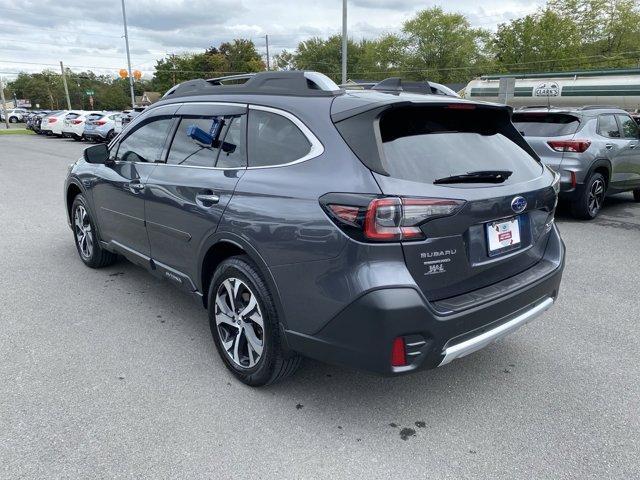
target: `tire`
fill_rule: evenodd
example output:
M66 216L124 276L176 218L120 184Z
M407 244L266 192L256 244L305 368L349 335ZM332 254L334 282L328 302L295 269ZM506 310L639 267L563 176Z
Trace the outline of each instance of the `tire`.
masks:
M110 130L107 135L105 141L106 143L110 143L113 138L115 137L115 133L114 130Z
M262 276L249 257L243 255L229 258L220 264L213 275L208 294L208 311L211 331L217 350L225 365L241 382L254 387L269 385L290 376L298 369L303 358L293 353L285 353L277 312L272 296Z
M640 188L633 190L633 195L635 202L640 202Z
M116 254L106 251L101 247L96 234L95 224L90 215L86 201L82 194L78 194L73 201L71 212L72 226L76 248L81 259L88 267L95 268L102 268L110 265L116 262L118 258Z
M572 213L575 218L586 220L591 220L597 217L603 205L606 194L607 186L606 181L603 175L599 173L593 173L585 184L585 188L580 197L573 201L571 207Z
M18 123L18 119L15 117L10 117L9 120L9 122L14 124Z
M82 140L82 136L79 136L74 134L72 137L74 141L80 141Z

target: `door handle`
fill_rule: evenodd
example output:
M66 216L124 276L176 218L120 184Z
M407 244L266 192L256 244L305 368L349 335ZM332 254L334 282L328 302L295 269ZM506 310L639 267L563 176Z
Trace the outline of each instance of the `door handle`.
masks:
M608 144L605 144L605 148L610 150L611 149L615 146L614 145L610 143L606 143Z
M633 142L629 144L629 148L633 149L636 148L637 145L638 144Z
M200 207L208 208L214 205L219 203L220 197L216 194L211 192L207 193L200 193L196 195L196 202Z

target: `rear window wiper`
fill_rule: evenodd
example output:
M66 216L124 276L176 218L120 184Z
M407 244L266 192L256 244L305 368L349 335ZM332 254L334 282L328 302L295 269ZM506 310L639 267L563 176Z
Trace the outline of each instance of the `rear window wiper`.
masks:
M468 183L502 183L508 179L512 175L513 171L501 170L491 170L487 171L480 171L470 172L463 174L446 177L434 180L433 184L445 184Z

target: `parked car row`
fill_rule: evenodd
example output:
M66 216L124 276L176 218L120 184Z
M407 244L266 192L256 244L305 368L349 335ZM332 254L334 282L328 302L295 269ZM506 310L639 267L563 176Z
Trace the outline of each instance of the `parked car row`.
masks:
M30 112L24 116L26 128L43 135L64 138L71 138L77 141L83 140L109 142L122 131L123 127L128 123L145 108L141 107L133 110L127 110L120 112L102 111L66 110L41 110Z

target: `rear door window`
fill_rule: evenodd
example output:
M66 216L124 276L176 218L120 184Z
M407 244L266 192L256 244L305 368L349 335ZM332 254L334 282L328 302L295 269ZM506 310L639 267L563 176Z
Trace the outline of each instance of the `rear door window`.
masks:
M525 112L527 113L515 112L512 118L515 127L524 137L553 137L569 135L573 135L577 130L580 124L579 120L576 116L567 114L553 113Z
M622 133L624 138L628 138L635 139L639 138L639 133L638 126L634 120L630 116L626 115L616 115L619 121L622 129Z
M391 177L432 184L437 179L474 172L503 170L513 172L504 184L515 183L535 178L541 174L542 167L530 154L501 132L499 125L500 119L489 112L458 110L449 110L445 108L398 108L386 113L380 120L380 133L384 157L383 162L384 167Z
M244 144L244 126L246 115L240 116L189 116L181 119L170 149L169 155L167 159L168 164L204 167L237 168L246 166L246 160ZM200 135L205 134L211 136L213 141L209 143L206 136L201 137L194 132L194 128L199 129Z
M598 116L598 133L603 136L609 138L620 138L621 136L618 124L614 115L612 114L606 114Z
M305 135L291 120L279 114L262 110L252 109L249 114L248 141L249 167L263 167L287 164L303 158L310 153L312 145Z

